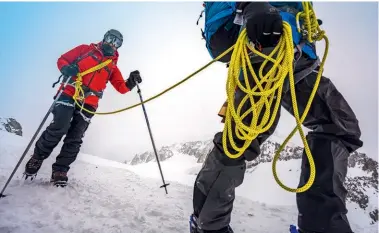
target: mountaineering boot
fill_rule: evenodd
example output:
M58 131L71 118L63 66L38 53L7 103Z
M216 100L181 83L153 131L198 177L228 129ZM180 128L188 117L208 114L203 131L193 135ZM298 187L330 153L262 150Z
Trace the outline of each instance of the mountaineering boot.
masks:
M31 180L33 180L37 174L37 173L41 167L43 162L43 159L38 158L37 156L33 155L26 164L25 167L24 176L25 174L25 180L29 178L27 177L31 177Z
M317 232L310 232L302 231L301 229L297 229L296 226L292 225L290 225L290 233L319 233Z
M63 187L67 185L68 178L67 176L67 172L57 171L53 171L52 173L50 182L54 184L54 185L58 187L58 186Z
M199 229L197 224L197 220L196 216L192 214L190 217L190 222L189 220L190 228L190 233L234 233L230 226L225 227L225 228L218 230L203 230Z
M290 230L289 228L290 232L291 233L299 233L299 232L296 227L297 226L291 225L290 226Z
M198 227L197 226L196 217L192 214L190 217L189 223L190 227L190 233L197 233L198 231L197 232Z

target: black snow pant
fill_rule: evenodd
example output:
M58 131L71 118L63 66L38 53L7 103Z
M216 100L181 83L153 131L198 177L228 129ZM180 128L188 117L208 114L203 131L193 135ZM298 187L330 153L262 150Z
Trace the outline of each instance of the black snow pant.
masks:
M303 232L346 233L352 233L347 217L346 200L347 191L343 184L347 171L347 165L349 154L363 145L360 139L361 134L357 118L345 99L328 78L323 76L309 112L303 124L307 128L311 130L306 137L313 156L316 168L316 178L311 188L305 192L296 194L298 212L298 226ZM199 227L206 232L222 232L230 224L235 194L235 188L242 184L246 168L245 161L255 160L260 155L260 145L274 132L280 117L280 111L271 129L260 135L253 141L251 145L239 159L231 159L223 153L222 132L218 132L213 139L214 147L207 157L197 177L194 185L193 202L194 214L197 218ZM296 94L300 116L303 112L315 83L317 74L316 69L296 84ZM308 160L304 150L303 154L299 187L303 186L308 180L310 173ZM281 105L293 115L291 96L289 91L282 95ZM243 92L236 90L235 105L236 107L244 96ZM244 143L234 136L234 140L240 148ZM247 101L241 112L245 112L251 102ZM245 118L247 125L251 120L251 115ZM232 147L228 145L229 151L236 154Z
M90 123L93 114L86 112L76 105L72 97L66 95L63 93L57 101L52 111L53 119L51 123L41 135L35 145L34 154L37 158L44 159L48 158L54 149L61 140L64 135L66 135L63 141L64 143L59 154L56 158L56 162L52 166L52 171L61 171L66 172L70 169L70 165L75 161L80 150L81 145L84 141L82 139ZM96 110L91 106L85 104L83 107L93 112Z

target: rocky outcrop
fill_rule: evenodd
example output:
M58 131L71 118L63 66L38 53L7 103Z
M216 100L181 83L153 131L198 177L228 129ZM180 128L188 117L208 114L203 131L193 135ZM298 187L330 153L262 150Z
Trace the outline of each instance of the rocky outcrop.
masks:
M0 130L6 131L17 135L20 136L22 136L23 135L22 128L21 124L15 119L13 118L1 118L0 116Z
M213 141L211 140L207 140L209 141L202 141L188 142L178 145L180 146L176 145L178 152L185 154L191 155L198 159L197 162L199 163L203 163L207 154L208 154L213 147Z
M131 160L129 164L131 165L135 165L152 161L156 161L156 157L154 153L154 152L149 151L141 154L135 155L135 157ZM159 160L159 161L163 161L173 156L174 154L170 148L171 147L164 146L166 147L163 147L157 152Z

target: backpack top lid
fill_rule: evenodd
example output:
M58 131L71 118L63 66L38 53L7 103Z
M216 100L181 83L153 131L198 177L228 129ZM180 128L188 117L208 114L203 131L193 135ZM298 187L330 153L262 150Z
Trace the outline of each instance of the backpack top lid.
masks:
M236 14L237 6L237 2L204 2L205 24L204 29L203 36L206 41L206 46L209 51L209 43L212 36L216 33L219 28L228 24L233 24L234 19ZM278 8L282 17L282 19L291 25L292 33L292 37L295 45L298 45L301 41L302 35L297 31L296 16L293 12L288 12L289 9L295 9L295 11L303 11L302 2L268 2L273 6ZM312 59L317 59L317 57L314 46L306 42L302 49L304 53L308 55ZM311 2L312 6L314 4Z
M204 35L207 41L208 41L213 34L223 25L234 16L236 8L236 2L204 2L205 7L204 11L205 15L205 20Z

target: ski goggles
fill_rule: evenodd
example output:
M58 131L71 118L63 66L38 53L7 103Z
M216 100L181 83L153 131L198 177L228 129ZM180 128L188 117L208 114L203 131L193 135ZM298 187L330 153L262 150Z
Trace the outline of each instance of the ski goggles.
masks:
M120 47L121 47L123 42L119 38L114 35L108 35L104 38L104 42L105 42L112 45L118 49Z

